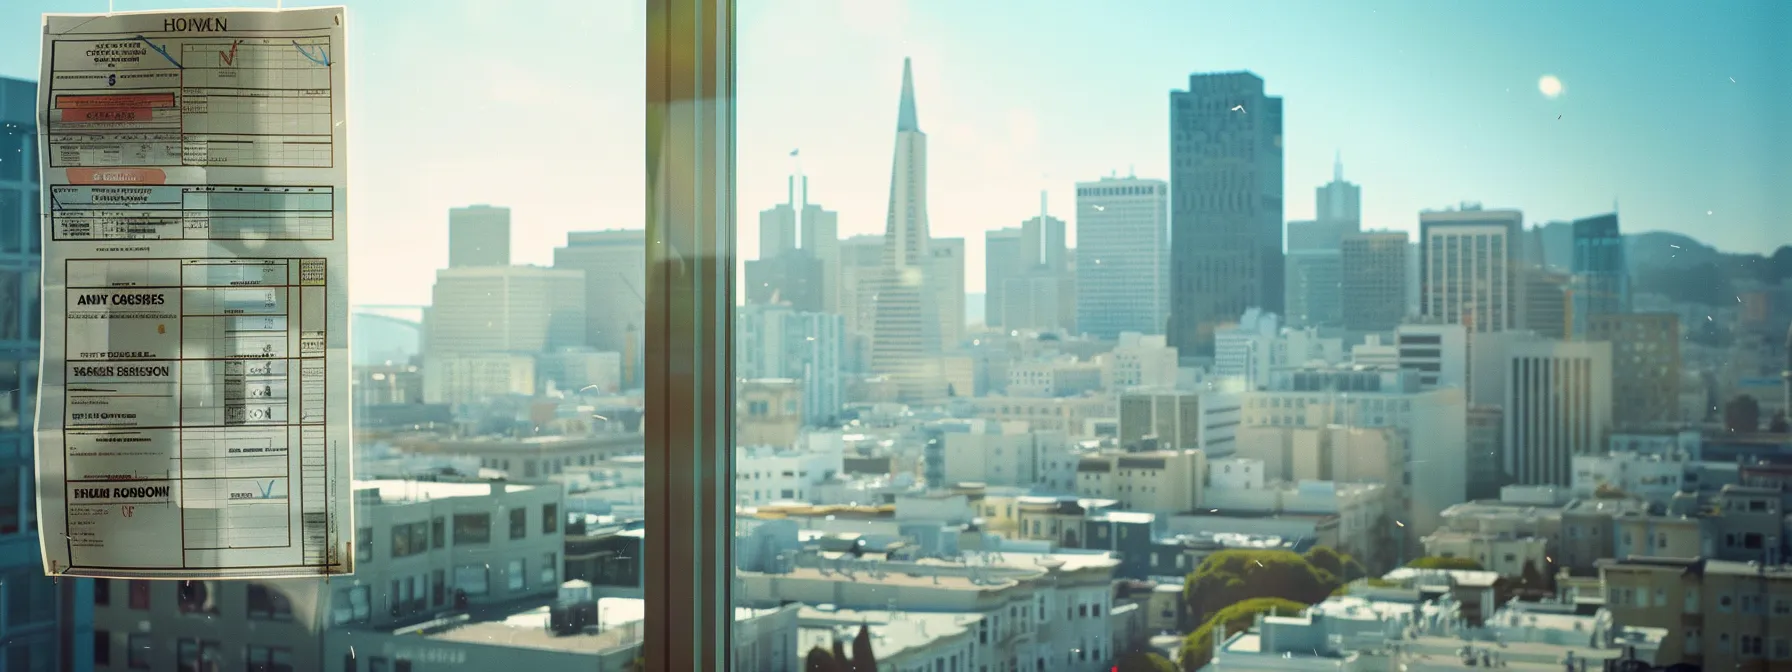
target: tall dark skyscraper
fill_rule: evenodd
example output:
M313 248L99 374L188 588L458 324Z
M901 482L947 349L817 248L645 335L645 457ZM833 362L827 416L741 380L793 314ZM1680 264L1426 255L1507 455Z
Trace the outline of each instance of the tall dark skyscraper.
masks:
M1613 213L1573 221L1573 243L1570 328L1574 339L1584 339L1595 317L1627 313L1630 309L1628 274L1625 251L1617 214Z
M1282 98L1264 95L1264 80L1249 72L1191 74L1187 91L1170 92L1172 221L1169 340L1185 354L1212 355L1215 327L1237 320L1246 308L1257 307L1280 314L1284 311Z

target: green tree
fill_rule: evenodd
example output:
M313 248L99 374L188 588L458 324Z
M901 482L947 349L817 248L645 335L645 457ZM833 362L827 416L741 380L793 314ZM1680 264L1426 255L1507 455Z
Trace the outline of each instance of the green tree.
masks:
M1744 394L1734 398L1725 404L1723 411L1724 424L1730 433L1753 433L1758 431L1760 426L1760 409L1758 400L1751 396Z
M1304 604L1311 604L1325 599L1341 584L1336 576L1311 564L1299 554L1283 550L1225 550L1210 555L1185 580L1183 596L1188 605L1190 623L1203 622L1222 609L1255 598L1280 598Z
M1338 581L1346 583L1366 576L1366 568L1349 554L1339 552L1327 546L1314 546L1302 557L1310 564L1333 575Z
M1422 569L1461 570L1483 570L1484 568L1480 563L1467 558L1432 556L1426 556L1413 559L1406 565L1411 568Z
M852 647L852 658L851 663L854 670L861 672L877 672L878 666L872 644L872 638L867 625L862 624L860 630L854 639Z
M1177 672L1176 664L1155 653L1141 651L1128 654L1120 659L1117 666L1118 672Z
M1222 636L1228 636L1252 625L1259 613L1295 615L1308 606L1298 602L1276 598L1259 598L1243 601L1220 610L1184 639L1181 651L1181 662L1183 669L1191 672L1202 668L1210 662L1213 654L1213 640L1215 628L1224 628Z
M833 655L826 649L818 645L810 650L805 659L804 672L846 672L836 661Z

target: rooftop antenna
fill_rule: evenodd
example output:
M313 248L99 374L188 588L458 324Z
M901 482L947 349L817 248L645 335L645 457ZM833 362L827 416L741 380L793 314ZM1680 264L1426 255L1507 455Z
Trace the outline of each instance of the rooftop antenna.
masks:
M1343 182L1343 170L1341 160L1341 150L1335 150L1334 165L1334 182Z

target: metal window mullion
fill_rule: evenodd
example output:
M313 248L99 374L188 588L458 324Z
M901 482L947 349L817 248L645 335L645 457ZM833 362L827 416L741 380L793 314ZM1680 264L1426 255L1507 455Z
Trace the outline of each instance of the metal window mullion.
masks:
M647 322L645 352L646 533L643 550L646 615L643 650L647 670L727 670L732 646L732 379L731 327L734 285L733 160L734 25L732 0L647 0L646 79Z

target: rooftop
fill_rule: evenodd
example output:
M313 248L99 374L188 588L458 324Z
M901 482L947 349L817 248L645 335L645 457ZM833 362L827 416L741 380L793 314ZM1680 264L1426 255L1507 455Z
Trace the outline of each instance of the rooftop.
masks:
M356 480L353 485L353 491L377 490L381 504L394 504L464 497L486 496L494 494L494 488L502 488L503 492L521 492L537 487L532 485L495 482L448 482L386 479L382 480Z
M642 623L644 619L644 600L629 598L603 598L598 600L599 628L571 635L556 635L548 630L549 606L524 606L488 613L465 623L424 635L430 639L487 645L594 654L636 644L642 641ZM774 611L739 608L734 610L736 620L745 620Z

